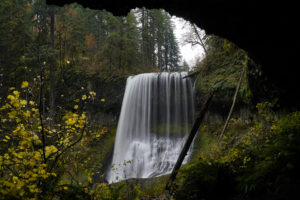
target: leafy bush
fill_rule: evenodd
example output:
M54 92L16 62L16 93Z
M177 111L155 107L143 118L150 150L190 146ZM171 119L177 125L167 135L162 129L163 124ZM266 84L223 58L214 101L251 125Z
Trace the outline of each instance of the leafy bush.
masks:
M206 139L203 151L199 150L198 158L179 171L179 179L176 181L178 188L175 194L177 199L230 199L234 198L251 199L291 199L296 193L300 183L299 163L300 147L300 113L299 111L283 116L278 120L272 111L273 104L266 102L257 105L258 113L256 119L252 125L243 124L242 120L231 120L228 131L222 138L216 139L216 134L210 133L211 137L206 132L204 139ZM201 129L208 131L208 129Z
M7 97L4 104L0 109L0 115L1 119L0 124L0 138L2 142L0 146L0 199L46 199L55 196L59 197L63 194L62 199L70 195L82 195L82 192L89 196L89 186L92 185L92 171L85 165L78 163L78 155L80 152L76 152L76 148L85 146L89 136L89 128L87 118L84 112L78 113L78 102L76 101L73 111L65 111L60 122L50 125L49 119L45 119L36 103L26 95L30 89L27 81L22 83L21 89L25 92L22 93L14 88L10 89L10 93ZM62 183L63 175L75 170L85 172L88 180L85 184L70 185ZM95 92L91 92L87 95L83 95L81 99L84 101L95 96ZM22 98L23 95L26 99Z

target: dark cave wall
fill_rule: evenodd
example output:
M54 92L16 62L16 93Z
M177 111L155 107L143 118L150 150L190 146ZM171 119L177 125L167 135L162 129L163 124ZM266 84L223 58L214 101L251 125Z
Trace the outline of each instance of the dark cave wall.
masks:
M112 0L108 1L90 0L47 0L47 3L62 6L65 4L76 2L86 7L94 9L104 9L111 12L115 15L125 15L133 8L139 7L156 8L163 8L168 11L171 15L175 15L195 23L201 28L205 30L207 34L214 34L226 38L245 50L249 53L250 57L262 66L263 75L263 79L260 83L264 83L268 89L261 92L257 81L253 81L254 94L259 100L259 96L272 99L278 97L282 106L289 107L293 109L299 108L299 102L296 96L298 84L297 64L295 64L297 60L299 52L299 33L296 29L299 23L296 3L288 1L274 1L270 2L254 0L246 0L242 1L238 0L214 0L198 1L196 6L195 1L185 0L173 0L169 1L151 0L144 1L134 0Z

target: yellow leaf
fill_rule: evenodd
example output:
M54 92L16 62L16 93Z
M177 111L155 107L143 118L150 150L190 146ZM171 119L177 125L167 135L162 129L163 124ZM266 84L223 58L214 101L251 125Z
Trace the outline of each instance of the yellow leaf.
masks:
M105 102L105 98L103 98L102 97L101 102Z
M89 94L92 96L96 96L96 93L94 91L90 91Z
M27 118L31 117L30 116L30 111L26 111L26 113L25 111L23 115Z
M92 183L92 179L89 175L88 177L88 182L91 183Z
M25 100L20 100L20 104L23 105L27 105L27 101Z
M28 87L29 83L27 81L23 81L21 85L21 88L25 88Z
M20 93L21 92L15 91L13 91L13 94L17 97L19 97Z
M16 183L18 181L18 177L14 176L13 175L13 179L12 177L14 183Z

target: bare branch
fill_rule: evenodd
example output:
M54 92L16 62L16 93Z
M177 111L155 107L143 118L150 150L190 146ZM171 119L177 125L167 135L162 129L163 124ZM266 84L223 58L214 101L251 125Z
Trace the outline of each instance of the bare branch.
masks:
M200 42L200 44L203 48L205 52L205 54L207 54L207 50L203 41L201 38L201 37L194 23L191 24L193 28L195 33L197 36Z
M54 161L50 169L51 172L52 170L54 167L54 166L57 162L60 156L64 153L69 149L75 145L79 142L80 142L84 134L84 133L86 126L87 123L86 122L82 130L80 137L75 142L68 146L64 149L56 156Z

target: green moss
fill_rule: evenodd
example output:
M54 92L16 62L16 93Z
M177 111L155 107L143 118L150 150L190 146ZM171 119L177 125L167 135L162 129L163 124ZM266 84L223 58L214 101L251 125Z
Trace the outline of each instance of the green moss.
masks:
M116 183L109 185L113 194L115 195L113 199L152 199L156 198L160 196L163 196L168 193L165 190L165 186L169 176L167 175L163 175L165 176L156 177L145 179L132 179L126 180Z
M168 126L170 134L172 135L172 134L176 136L176 134L185 134L187 130L188 132L191 130L192 126L192 124L170 124L168 125L164 124L160 124L155 127L152 127L152 128L151 132L159 134L164 134L166 133L166 129ZM186 128L187 125L187 129Z
M200 98L200 102L198 97L198 103L201 103L204 97L208 95L211 91L215 91L215 95L214 99L221 99L222 101L226 101L231 102L240 77L240 75L244 67L248 68L248 63L249 59L247 53L225 39L220 38L215 36L210 36L207 42L210 44L210 48L206 56L202 61L198 63L196 68L195 73L198 73L196 85L196 93ZM242 83L239 92L238 102L250 103L249 98L253 98L252 97L249 92L248 75L248 71L244 75Z
M206 152L210 150L210 145L216 140L216 136L215 131L217 127L216 125L206 124L202 124L204 125L201 125L196 137L194 140L193 152L192 155L191 160L192 162L197 159L198 159L199 154L202 152Z
M97 151L98 149L100 156L101 154L100 160L103 161L106 156L112 151L113 151L114 141L115 143L116 131L116 127L110 127L108 133L107 133L100 138L101 142L100 146L98 146Z

